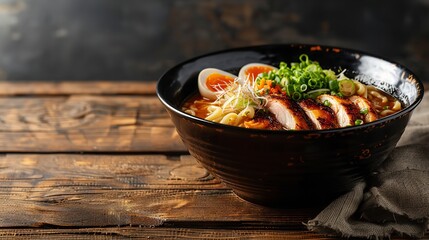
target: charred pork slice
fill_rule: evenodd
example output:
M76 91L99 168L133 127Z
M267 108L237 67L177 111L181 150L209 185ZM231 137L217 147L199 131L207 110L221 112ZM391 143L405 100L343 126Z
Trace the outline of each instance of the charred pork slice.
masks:
M364 122L367 123L372 122L378 119L378 114L375 110L375 109L369 100L363 97L359 96L352 96L348 99L354 103L360 110L360 112L363 116L364 114Z
M289 130L303 130L314 129L311 121L300 106L293 100L287 97L277 96L271 96L268 100L267 105L268 109L283 126L285 128Z
M272 130L282 130L284 129L281 123L277 121L277 120L271 113L264 111L257 111L253 119L244 123L244 126L247 128L265 129Z
M315 100L311 99L306 99L300 102L299 103L299 104L313 123L316 129L330 129L339 127L338 122L336 116L331 108L328 107L318 103Z
M338 121L339 126L342 127L350 126L354 126L356 120L362 118L358 108L349 100L340 97L327 94L323 94L317 97L317 101L322 104L327 105L332 109L335 114Z

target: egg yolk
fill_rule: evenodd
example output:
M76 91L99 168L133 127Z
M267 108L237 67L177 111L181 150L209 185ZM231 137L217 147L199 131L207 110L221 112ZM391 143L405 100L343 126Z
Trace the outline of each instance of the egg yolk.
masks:
M267 73L273 69L273 68L265 66L252 66L254 67L249 67L245 72L246 76L247 76L252 80L256 78L260 73Z
M214 74L211 74L207 77L206 82L207 87L212 91L216 91L221 89L225 89L230 82L234 81L234 78L220 74L216 73L212 73Z

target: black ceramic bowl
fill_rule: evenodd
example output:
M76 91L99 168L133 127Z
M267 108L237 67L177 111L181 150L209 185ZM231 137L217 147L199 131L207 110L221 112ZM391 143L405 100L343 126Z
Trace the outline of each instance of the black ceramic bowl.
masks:
M332 47L292 44L290 45L270 45L233 49L214 53L198 57L177 65L165 73L159 80L157 87L158 96L170 115L180 136L192 155L212 174L220 179L242 198L254 203L273 206L291 207L323 204L351 189L357 182L366 179L385 160L400 138L410 118L412 112L423 98L423 85L411 71L401 65L358 51ZM280 131L248 129L219 124L192 116L180 110L185 100L198 92L197 75L204 68L212 67L236 73L243 65L253 62L266 63L276 66L281 61L289 62L298 61L298 56L304 53L312 59L319 62L323 68L346 69L346 76L357 76L365 83L374 85L401 100L405 107L402 111L368 124L330 130L288 131Z

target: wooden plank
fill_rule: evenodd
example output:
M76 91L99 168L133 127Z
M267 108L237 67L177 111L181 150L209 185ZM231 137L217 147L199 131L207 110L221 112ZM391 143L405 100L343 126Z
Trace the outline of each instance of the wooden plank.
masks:
M85 239L89 238L106 239L125 239L143 237L154 239L233 239L237 238L254 239L335 239L323 235L309 232L302 223L315 216L317 209L276 209L259 206L241 200L216 179L212 177L188 155L176 156L152 155L97 155L75 154L8 154L0 157L0 231L0 239Z
M219 228L227 226L237 228L266 228L304 230L302 223L315 217L316 211L303 209L274 209L253 205L238 198L230 190L218 190L150 189L129 190L107 189L94 189L93 185L90 190L84 186L74 187L62 186L64 187L48 187L32 189L2 189L0 193L0 204L4 207L0 214L1 220L0 227L44 227L48 226L63 227L99 227L112 226L177 227ZM43 181L39 184L51 184Z
M39 239L43 240L50 239L71 239L75 240L90 239L96 239L100 240L109 239L130 239L139 238L157 240L173 240L206 239L230 240L231 239L252 239L256 240L265 239L269 240L278 239L317 239L321 240L328 239L340 239L337 237L305 231L277 230L265 229L245 229L209 229L187 228L158 228L136 227L113 227L111 228L90 228L68 229L37 229L33 228L21 229L0 229L0 239ZM394 236L388 239L411 239L408 237ZM425 236L420 240L427 240L429 237Z
M18 188L43 189L52 187L57 188L68 187L92 189L124 190L147 189L196 189L224 190L228 189L199 165L191 155L176 155L168 156L159 154L155 155L140 155L119 154L115 155L97 154L7 154L0 157L0 189Z
M0 229L0 239L8 239L12 237L15 239L73 239L77 240L84 239L120 239L141 238L166 240L171 239L179 240L200 239L253 239L257 240L264 239L270 240L271 239L338 239L336 238L327 236L306 231L277 230L263 229L251 230L253 229L209 229L187 228L158 228L136 227L113 227L111 228L93 228L71 229L36 229L32 228L28 229Z
M106 239L130 239L139 238L157 240L173 240L206 239L217 239L221 240L240 239L252 239L256 240L265 239L269 240L276 239L317 239L321 240L328 239L340 239L337 237L305 231L277 230L265 229L211 229L185 228L158 228L136 227L113 227L111 228L90 228L68 229L36 229L32 228L24 229L0 229L0 239L9 239L13 236L13 239L43 239L72 239L76 240L87 239L97 239L101 240ZM410 239L409 237L403 236L404 237L395 236L388 239ZM419 239L426 240L429 238L425 236Z
M132 94L136 95L145 94L155 94L156 81L90 81L86 82L82 81L69 81L55 82L33 81L29 82L23 81L14 82L0 81L0 96L15 95L77 95L96 94L100 95L104 94L108 95L117 94L131 95Z
M35 154L8 154L0 158L0 220L0 227L40 227L44 226L71 227L141 226L146 227L188 227L215 228L224 227L242 229L246 228L297 229L304 229L302 223L315 216L317 209L276 209L255 205L238 198L231 190L212 177L188 155L177 157L168 157L161 155L123 155Z
M31 97L0 97L0 151L7 152L100 152L104 151L111 152L125 151L140 152L186 152L186 149L180 139L166 111L156 96L98 96L77 95L73 96Z

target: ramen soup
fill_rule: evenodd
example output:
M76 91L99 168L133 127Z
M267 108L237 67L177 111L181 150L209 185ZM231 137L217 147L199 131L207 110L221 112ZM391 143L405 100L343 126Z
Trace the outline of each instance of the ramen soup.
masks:
M238 76L215 68L208 68L201 71L198 77L198 84L199 94L190 98L183 106L183 111L192 115L214 122L248 128L279 130L299 130L328 129L360 125L374 121L380 118L394 113L402 109L401 103L395 98L373 86L367 85L345 76L344 71L337 74L332 69L323 69L318 62L310 60L306 54L299 56L299 62L293 62L289 64L281 62L278 68L270 65L255 63L247 64L240 69Z

